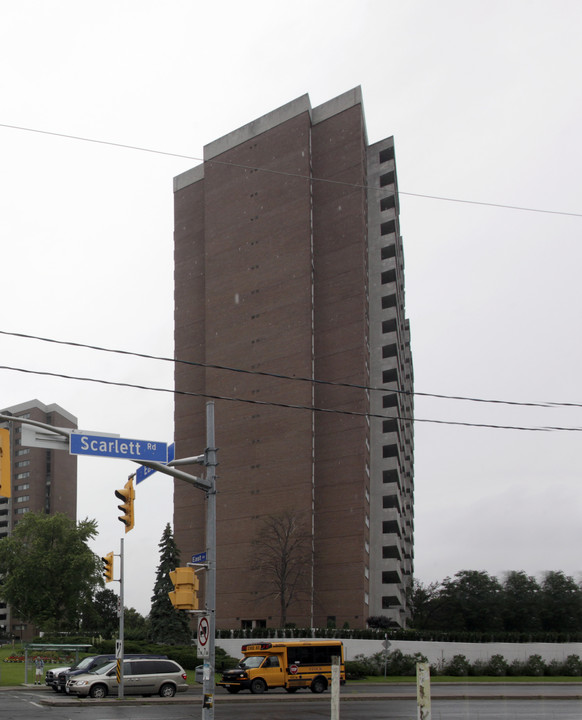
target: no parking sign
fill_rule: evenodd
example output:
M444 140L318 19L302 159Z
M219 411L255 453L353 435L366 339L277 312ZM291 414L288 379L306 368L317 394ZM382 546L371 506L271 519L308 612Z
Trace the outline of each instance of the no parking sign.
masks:
M209 656L209 640L210 636L209 621L209 617L206 615L202 615L199 619L198 623L197 638L197 642L198 656L203 657Z

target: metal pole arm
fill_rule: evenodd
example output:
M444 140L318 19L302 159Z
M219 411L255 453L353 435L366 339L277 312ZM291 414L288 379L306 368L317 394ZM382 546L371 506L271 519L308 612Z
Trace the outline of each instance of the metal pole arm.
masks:
M206 479L197 477L155 461L140 461L134 460L136 463L171 476L184 481L206 492L212 488L212 483Z
M0 422L12 422L14 421L48 430L49 432L63 436L68 438L72 432L76 430L75 428L67 429L54 426L41 422L28 419L24 419L16 416L0 414Z

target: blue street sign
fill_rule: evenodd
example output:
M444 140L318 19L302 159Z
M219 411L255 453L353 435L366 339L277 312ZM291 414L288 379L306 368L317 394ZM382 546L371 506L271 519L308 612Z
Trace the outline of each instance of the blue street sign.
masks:
M198 564L205 563L207 559L207 554L206 552L202 552L196 554L192 556L192 558L191 562L194 564Z
M167 443L123 438L114 438L110 436L98 436L72 432L70 438L70 454L120 458L134 460L148 460L162 462L167 462Z
M139 466L136 472L136 485L144 480L152 474L156 472L155 469L144 466ZM175 444L173 443L168 446L168 450L167 463L171 462L175 457Z

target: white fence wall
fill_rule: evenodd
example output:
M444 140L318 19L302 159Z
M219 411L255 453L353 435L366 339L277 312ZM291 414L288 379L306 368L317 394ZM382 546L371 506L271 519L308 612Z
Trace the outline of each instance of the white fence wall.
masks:
M404 641L396 640L391 642L390 651L399 650L404 654L422 653L432 665L447 661L458 655L464 655L468 661L485 660L496 654L502 655L509 664L516 659L525 660L532 655L540 655L544 661L563 660L570 655L577 655L582 658L582 643L479 643ZM383 650L382 640L343 639L345 660L353 660L358 655L371 656ZM261 639L217 639L215 643L233 657L241 657L241 645L265 642L277 642L278 639L269 638Z

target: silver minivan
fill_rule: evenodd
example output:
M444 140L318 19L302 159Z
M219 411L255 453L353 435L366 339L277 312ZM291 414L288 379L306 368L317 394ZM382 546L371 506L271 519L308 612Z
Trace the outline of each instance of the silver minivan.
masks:
M158 694L163 697L172 697L178 692L185 692L188 688L186 672L179 664L172 660L166 659L144 659L125 660L123 665L124 685L124 695L149 695ZM117 663L114 661L99 668L92 672L71 677L66 686L66 692L82 697L102 698L118 692L117 673Z

